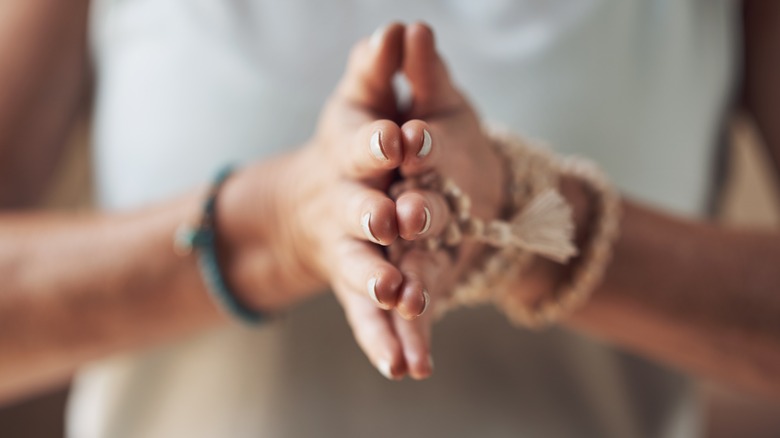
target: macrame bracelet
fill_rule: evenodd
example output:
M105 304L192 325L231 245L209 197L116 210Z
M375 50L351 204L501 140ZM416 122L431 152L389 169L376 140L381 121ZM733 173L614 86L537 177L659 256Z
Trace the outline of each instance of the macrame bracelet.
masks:
M436 306L440 315L452 308L465 305L472 306L493 301L514 323L529 327L540 327L554 323L586 302L602 278L610 259L612 246L618 234L620 211L619 196L603 173L591 161L576 157L560 157L544 147L529 142L502 129L493 127L487 129L494 145L509 165L509 195L504 218L487 222L470 216L471 200L452 181L433 174L427 174L409 181L395 190L400 190L413 186L441 192L449 204L454 218L441 237L428 239L423 243L429 250L456 246L465 238L474 239L489 246L454 291L449 300ZM579 253L574 245L574 226L571 208L557 190L560 176L575 177L597 197L595 219L589 242L573 272L571 283L552 294L551 298L531 306L523 302L510 285L526 271L536 255L564 264Z
M571 177L581 182L592 194L595 201L592 206L594 214L587 242L573 271L570 282L551 294L549 298L531 307L521 301L517 292L509 287L498 287L493 299L499 308L503 309L514 323L530 327L543 327L555 323L587 302L593 292L600 284L611 258L613 245L618 236L621 212L619 195L606 176L593 162L584 158L572 156L560 157L548 149L524 141L506 131L493 129L492 136L498 148L508 159L513 169L517 169L530 153L550 163L550 171L559 176ZM512 170L515 177L512 191L522 192L523 171ZM514 279L503 276L505 283L509 283ZM526 181L539 177L531 176Z
M220 309L237 320L248 325L257 325L265 319L265 315L250 308L243 304L228 285L219 266L217 254L215 221L217 197L223 184L231 174L233 169L230 165L219 171L212 184L203 207L202 215L198 226L194 227L188 224L181 225L176 231L174 237L174 251L180 255L187 255L196 250L198 254L198 258L201 275L209 293Z

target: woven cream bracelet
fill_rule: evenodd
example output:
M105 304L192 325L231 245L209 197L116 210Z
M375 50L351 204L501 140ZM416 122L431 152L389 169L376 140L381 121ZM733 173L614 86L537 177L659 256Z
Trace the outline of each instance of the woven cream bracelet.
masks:
M488 247L455 289L447 302L436 305L439 315L455 307L494 303L515 323L529 327L543 327L551 324L583 305L600 282L609 263L613 244L619 234L620 198L604 174L589 160L576 157L561 157L544 147L527 141L500 128L488 127L487 131L495 147L508 161L511 177L505 218L486 222L470 216L471 200L452 181L433 174L427 174L406 184L441 192L448 202L454 218L442 236L425 240L424 245L433 250L442 247L456 247L466 237L485 243ZM578 254L574 241L574 226L571 208L558 191L559 178L563 176L571 176L582 182L595 198L594 215L587 245L573 270L572 281L545 300L530 306L522 301L517 291L511 288L537 255L563 264Z

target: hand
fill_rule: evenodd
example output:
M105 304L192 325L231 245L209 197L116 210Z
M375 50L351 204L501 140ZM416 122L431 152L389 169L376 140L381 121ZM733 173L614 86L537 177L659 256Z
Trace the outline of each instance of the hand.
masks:
M298 151L243 169L227 182L220 197L220 234L224 242L224 258L231 284L245 295L248 302L257 308L274 309L294 301L332 283L339 289L348 289L366 296L369 278L377 279L377 298L395 303L395 292L402 280L399 271L385 260L378 247L370 243L369 239L385 245L393 242L397 236L394 202L383 192L402 159L400 129L396 123L381 117L394 117L395 103L390 83L400 63L400 43L403 33L402 25L391 25L378 45L372 46L365 40L355 50L344 77L324 108L316 134ZM263 257L276 259L275 263L268 265L276 284L258 284L257 279L270 277L257 272ZM369 237L361 222L367 214Z
M221 257L231 285L250 307L269 310L285 307L331 284L343 306L358 341L376 366L388 377L399 377L405 372L405 361L397 360L401 347L395 336L395 319L415 318L425 310L426 300L422 293L398 295L405 281L397 267L387 261L379 245L390 245L398 236L395 204L386 194L394 173L405 159L402 131L392 119L397 117L396 100L392 88L392 78L401 67L404 32L403 25L393 24L355 46L344 77L323 111L316 134L300 151L242 170L227 182L220 197L218 216L223 249ZM385 310L397 307L403 318Z
M455 182L472 200L472 216L486 221L496 218L509 196L505 191L509 181L506 166L486 135L473 108L452 83L443 60L436 51L432 30L424 24L414 24L406 27L404 71L410 83L414 102L406 118L412 119L403 125L404 144L420 144L421 138L414 133L424 129L436 140L429 156L420 161L407 151L400 172L407 177L433 171ZM474 242L465 241L453 256L446 256L442 251L430 252L407 245L395 260L409 284L409 278L416 279L428 286L434 305L443 301L474 262L474 257L482 247ZM440 195L422 190L407 190L399 196L396 203L400 236L408 242L439 235L450 218L446 203ZM546 298L570 276L570 265L564 265L541 258L535 258L526 275L512 286L518 293L517 297L531 306ZM590 212L587 192L580 182L571 178L562 178L559 189L572 207L577 231L577 241L581 243L586 239L585 232ZM417 320L418 329L428 340L431 326L431 313ZM427 232L420 231L427 209L436 220Z
M452 180L472 199L472 215L487 220L496 217L503 203L506 180L504 167L482 130L478 117L472 107L452 83L444 63L436 50L432 30L424 24L412 24L405 30L403 70L411 86L412 94L412 105L408 113L401 118L408 121L401 126L405 158L399 170L404 177L412 177L432 170ZM454 259L443 250L431 252L418 248L404 250L394 261L402 272L404 280L400 296L414 296L425 289L433 307L450 293L465 269L469 267L478 248L474 243L464 242ZM436 236L443 232L450 219L449 209L443 197L436 193L422 190L410 190L401 194L396 201L397 217L400 236L407 241ZM430 339L434 312L429 311L413 321L404 321L395 316L396 333L402 346L402 357L393 357L393 361L404 361L411 377L424 377L429 370L424 359L430 351Z
M401 68L411 83L414 102L409 113L400 115L400 120L408 120L401 129L401 174L407 177L434 170L452 178L474 198L474 213L487 220L496 216L503 194L504 177L501 163L488 142L471 107L451 83L443 63L434 48L432 31L420 24L406 27L401 40L391 40L404 46L398 50L405 54ZM403 275L394 303L398 312L383 311L358 294L338 294L360 346L379 370L388 377L397 379L408 373L414 379L426 378L433 372L433 365L430 353L431 312L425 310L436 303L437 298L449 292L459 271L470 262L473 249L467 245L456 266L444 252L430 253L415 249L407 252L394 262ZM421 191L411 191L401 195L395 204L399 234L409 241L442 233L449 220L449 211L443 198L437 194ZM365 56L359 45L353 57ZM391 306L393 297L388 297L385 303Z

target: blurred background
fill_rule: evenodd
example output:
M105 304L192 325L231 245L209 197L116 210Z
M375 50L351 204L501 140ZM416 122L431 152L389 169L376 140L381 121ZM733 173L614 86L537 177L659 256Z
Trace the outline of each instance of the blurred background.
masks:
M760 141L747 118L736 116L731 125L729 175L718 202L717 220L730 226L776 228L780 225L780 194L777 189L779 184ZM780 436L780 401L764 400L702 381L701 394L706 413L708 438L745 437L759 438ZM65 406L69 388L62 387L44 394L6 406L0 406L0 436L19 438L43 438L63 436ZM68 150L59 166L58 175L48 192L41 208L63 210L89 209L91 205L89 127L87 121L79 124L72 134Z

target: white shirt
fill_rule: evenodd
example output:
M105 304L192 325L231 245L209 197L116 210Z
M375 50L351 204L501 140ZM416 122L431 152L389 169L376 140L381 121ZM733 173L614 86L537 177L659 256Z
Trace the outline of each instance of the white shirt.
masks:
M383 0L97 0L93 9L92 36L98 81L94 129L96 178L100 204L107 209L129 209L174 195L209 179L223 163L258 159L298 146L312 134L320 108L341 74L350 45L386 21L423 19L431 23L454 76L485 118L547 141L561 152L583 154L597 160L627 195L685 215L701 213L709 190L714 153L734 77L737 8L730 0L445 0L439 1ZM197 335L176 344L95 364L79 376L69 408L69 434L74 437L258 436L279 437L339 436L622 437L696 436L698 428L697 410L682 377L588 339L558 330L535 334L513 328L493 309L461 311L447 317L434 331L435 376L427 382L386 382L370 365L354 343L341 311L330 296L309 303L257 331L231 327Z

